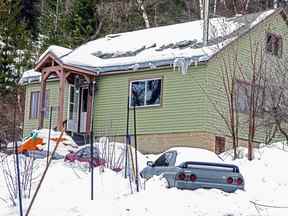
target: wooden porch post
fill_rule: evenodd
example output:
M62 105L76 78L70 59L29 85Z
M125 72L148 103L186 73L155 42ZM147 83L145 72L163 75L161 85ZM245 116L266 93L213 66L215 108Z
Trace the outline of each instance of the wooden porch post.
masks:
M93 81L95 81L91 78L90 77L89 90L88 98L87 111L86 128L87 133L92 131L92 126L91 128L92 122L92 118L93 102L94 98L95 100L93 85Z
M58 103L59 107L58 118L58 122L57 127L59 131L62 128L64 119L64 103L65 87L65 76L64 71L62 68L59 72L58 70L59 73L57 73L59 77L59 101Z
M40 91L39 106L38 111L39 115L39 119L38 128L43 128L44 121L45 105L45 99L46 85L45 72L42 72L41 77L41 87Z

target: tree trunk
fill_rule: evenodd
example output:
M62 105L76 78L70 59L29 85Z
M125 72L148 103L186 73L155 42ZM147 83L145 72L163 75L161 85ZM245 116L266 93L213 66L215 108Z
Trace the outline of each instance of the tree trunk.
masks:
M138 6L142 13L142 17L144 21L145 25L146 28L150 28L150 24L148 16L146 9L144 5L144 0L137 0L137 2Z
M217 4L218 0L214 0L213 11L213 17L217 16L216 15L217 8Z
M201 0L199 0L199 9L200 15L200 19L203 19L204 15L203 1Z

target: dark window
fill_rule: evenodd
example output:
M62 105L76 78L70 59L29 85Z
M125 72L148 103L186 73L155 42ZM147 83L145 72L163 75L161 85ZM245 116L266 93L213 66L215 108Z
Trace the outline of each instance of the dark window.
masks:
M147 80L143 80L133 81L130 84L130 106L134 106L134 102L137 107L150 106L157 106L161 104L161 92L162 84L161 79L151 79Z
M225 151L225 137L216 136L215 139L215 153L218 154L219 154Z
M163 154L155 161L154 166L167 166L171 165L173 157L173 152L167 152Z
M83 95L82 100L83 98L82 105L82 112L87 112L88 108L88 88L84 88L86 89L83 89Z
M282 37L279 35L272 33L267 33L266 36L266 52L267 52L273 55L280 57L282 56L282 48L283 44Z

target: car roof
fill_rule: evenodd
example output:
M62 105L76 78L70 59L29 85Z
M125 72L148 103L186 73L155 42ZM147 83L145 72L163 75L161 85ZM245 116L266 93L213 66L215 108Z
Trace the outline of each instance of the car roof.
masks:
M177 166L184 162L189 161L203 162L220 163L224 163L223 161L218 155L211 151L204 149L199 148L181 147L175 147L167 150L166 152L174 151L178 153L177 154L175 166Z

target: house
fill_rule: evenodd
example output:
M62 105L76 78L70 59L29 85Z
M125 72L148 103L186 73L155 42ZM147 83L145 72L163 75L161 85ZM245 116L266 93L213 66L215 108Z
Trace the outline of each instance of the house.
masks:
M219 74L223 67L223 57L234 55L232 51L236 46L239 64L248 65L250 60L249 47L252 41L261 41L266 53L280 58L277 51L286 52L287 36L287 21L285 13L280 9L276 9L257 13L237 16L229 18L213 18L209 20L208 41L203 41L202 20L130 32L110 35L87 43L73 50L55 46L49 47L41 56L36 64L34 69L25 73L21 80L26 87L26 95L24 129L24 134L28 134L33 129L37 128L48 127L49 106L53 106L52 125L60 128L63 122L67 119L67 131L76 134L89 134L93 125L95 135L112 135L117 137L126 136L127 109L128 102L130 110L136 104L138 144L141 152L159 152L176 145L200 147L220 152L229 147L229 134L222 119L216 111L211 98L226 109L226 100L224 95L223 84ZM244 130L240 138L245 142L247 135ZM133 111L130 115L131 126L133 125ZM277 34L278 43L271 42ZM132 100L132 93L137 96L136 100ZM133 133L132 126L129 133Z

